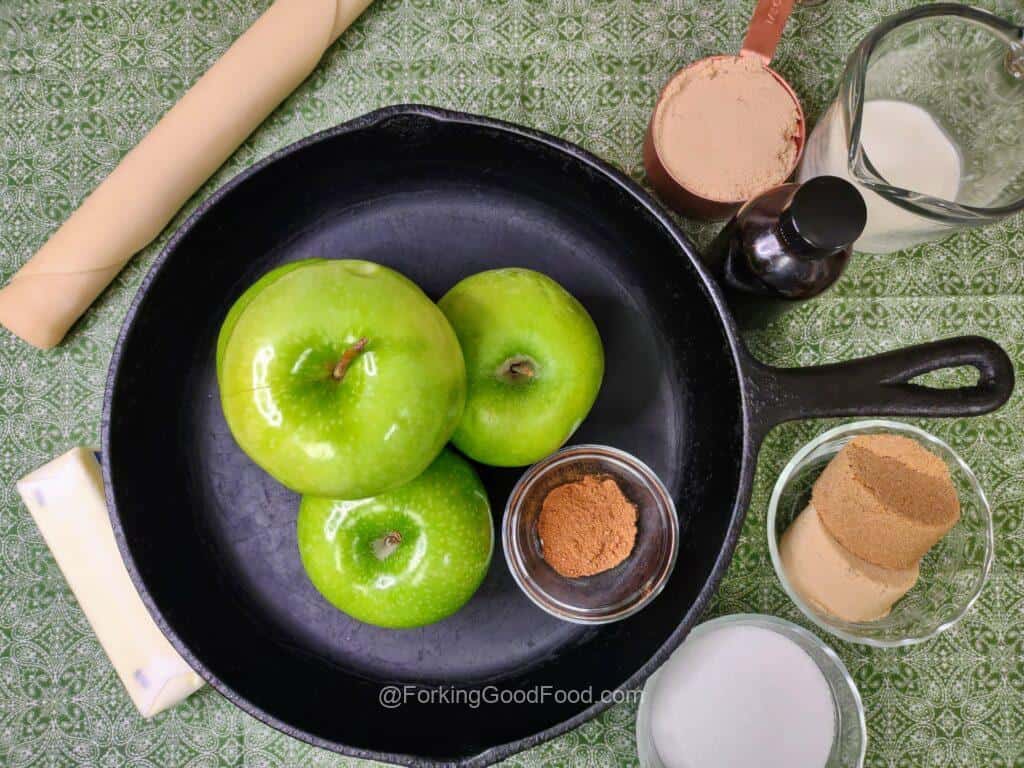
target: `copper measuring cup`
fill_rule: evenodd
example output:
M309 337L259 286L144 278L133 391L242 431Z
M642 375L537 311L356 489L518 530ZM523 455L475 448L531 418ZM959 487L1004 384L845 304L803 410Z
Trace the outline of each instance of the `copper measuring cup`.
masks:
M728 59L734 57L722 55L701 59L676 72L663 87L651 116L643 145L643 156L647 177L661 199L678 212L691 217L710 220L730 217L746 200L718 200L705 197L687 188L670 173L662 159L655 133L655 120L674 82L695 66L718 59ZM786 179L794 171L800 160L806 136L806 129L804 113L798 97L786 80L769 66L794 4L794 0L758 0L740 51L739 57L755 57L791 97L797 110L798 123L794 138L797 148L791 167L787 170Z

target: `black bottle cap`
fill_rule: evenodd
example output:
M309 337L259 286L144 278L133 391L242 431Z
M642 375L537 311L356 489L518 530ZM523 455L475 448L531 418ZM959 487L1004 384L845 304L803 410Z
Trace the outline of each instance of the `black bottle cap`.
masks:
M795 238L813 250L830 253L849 246L861 235L866 224L866 206L860 193L850 182L834 176L821 176L809 180L799 187L779 222L787 239Z

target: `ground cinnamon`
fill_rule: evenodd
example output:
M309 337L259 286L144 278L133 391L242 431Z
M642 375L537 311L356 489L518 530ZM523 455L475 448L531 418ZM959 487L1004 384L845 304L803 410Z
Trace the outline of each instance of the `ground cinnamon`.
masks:
M541 540L543 557L560 575L573 578L594 575L615 567L625 560L632 552L637 532L637 511L635 505L630 502L613 478L588 475L579 480L561 485L551 490L544 499L538 521L538 534Z

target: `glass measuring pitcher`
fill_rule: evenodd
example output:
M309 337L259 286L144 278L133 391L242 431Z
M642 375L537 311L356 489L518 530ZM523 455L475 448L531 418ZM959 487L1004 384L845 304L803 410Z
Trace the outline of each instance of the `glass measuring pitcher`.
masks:
M957 228L986 225L1024 209L1024 29L979 9L951 3L933 3L892 16L873 29L850 55L836 97L809 137L798 176L800 182L826 173L848 179L859 188L868 206L867 228L854 247L865 252L886 253L945 236Z

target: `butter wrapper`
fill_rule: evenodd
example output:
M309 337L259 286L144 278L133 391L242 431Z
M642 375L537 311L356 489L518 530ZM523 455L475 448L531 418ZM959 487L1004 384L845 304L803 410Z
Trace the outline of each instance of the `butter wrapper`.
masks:
M106 505L100 466L94 451L84 448L75 448L20 480L17 488L63 574L138 711L146 719L174 706L202 687L203 681L176 652L154 622L133 585L116 544Z

